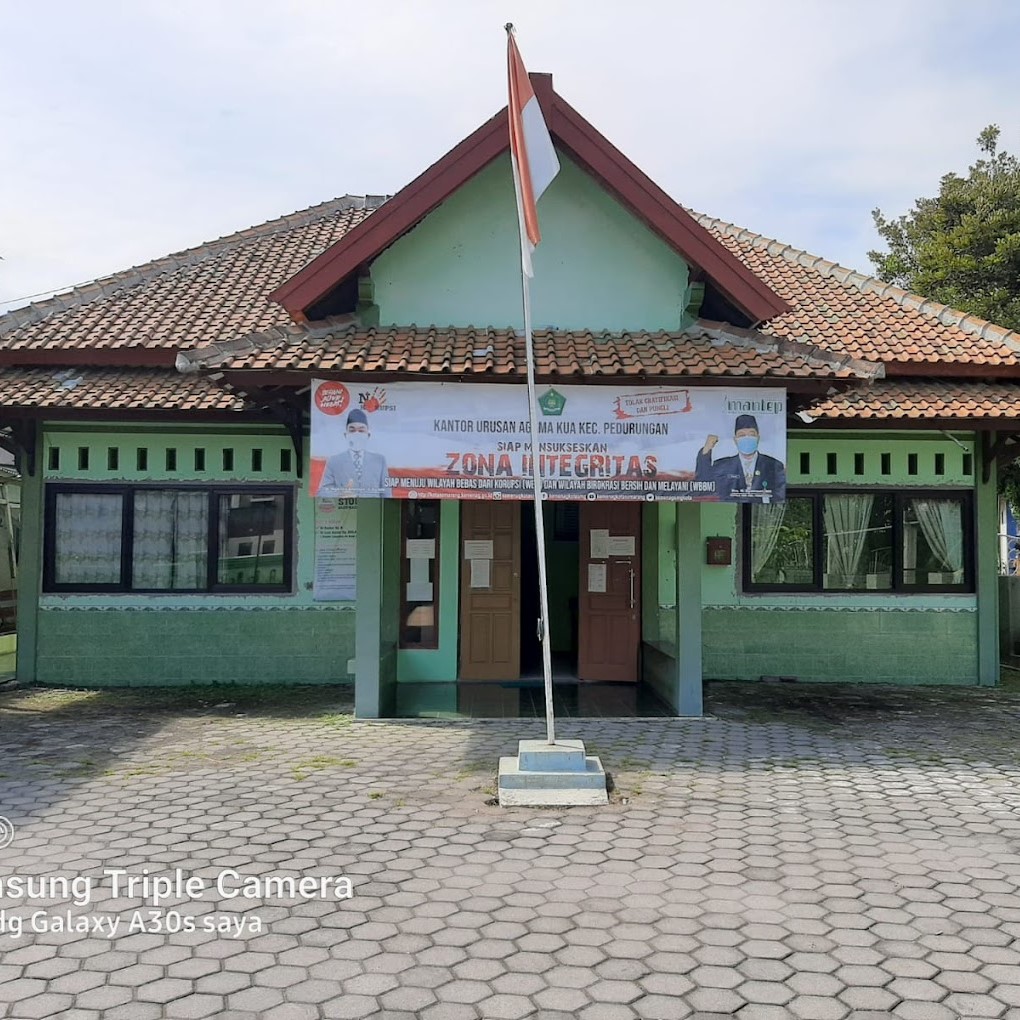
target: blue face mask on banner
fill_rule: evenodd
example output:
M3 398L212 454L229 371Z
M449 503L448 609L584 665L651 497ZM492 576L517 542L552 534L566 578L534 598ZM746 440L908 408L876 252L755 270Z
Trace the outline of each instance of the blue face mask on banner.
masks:
M735 440L738 451L742 454L747 455L752 455L757 451L759 441L757 437L751 436L742 436Z

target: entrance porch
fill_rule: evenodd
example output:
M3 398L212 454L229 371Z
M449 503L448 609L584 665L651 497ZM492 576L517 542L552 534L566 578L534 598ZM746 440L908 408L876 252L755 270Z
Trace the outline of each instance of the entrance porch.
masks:
M544 714L537 634L537 588L533 510L529 501L360 499L358 505L358 588L355 667L356 713L361 718L431 715L462 715L492 718ZM701 625L701 576L703 549L700 505L626 502L548 502L545 509L556 710L567 716L702 715Z

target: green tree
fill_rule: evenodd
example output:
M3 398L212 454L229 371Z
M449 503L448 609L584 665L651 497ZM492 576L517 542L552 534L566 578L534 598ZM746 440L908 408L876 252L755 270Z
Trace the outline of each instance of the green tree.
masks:
M1020 157L999 149L1000 128L990 124L976 138L980 156L964 177L952 172L942 177L937 196L917 198L910 212L890 220L877 208L872 214L877 231L888 245L888 252L868 252L879 277L907 290L970 313L1010 329L1020 330ZM1000 474L1000 490L1016 511L1020 511L1020 467L1016 462Z
M981 155L964 177L950 172L941 178L938 196L918 199L909 213L890 220L879 210L873 210L874 224L890 250L868 253L880 278L921 295L971 313L1010 329L1020 329L1020 157L998 149L1000 127L990 124L976 139Z

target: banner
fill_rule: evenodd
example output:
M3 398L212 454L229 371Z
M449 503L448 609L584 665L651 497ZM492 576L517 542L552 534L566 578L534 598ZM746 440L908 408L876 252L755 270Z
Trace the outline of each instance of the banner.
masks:
M313 601L356 601L356 526L357 504L353 498L320 499L315 502L315 551L313 585Z
M783 389L700 387L651 387L590 384L583 386L546 386L539 389L539 463L545 491L549 499L776 502L786 499L786 395ZM381 386L315 380L311 396L311 495L327 497L526 499L532 494L532 459L526 386L521 385L423 382L391 383Z

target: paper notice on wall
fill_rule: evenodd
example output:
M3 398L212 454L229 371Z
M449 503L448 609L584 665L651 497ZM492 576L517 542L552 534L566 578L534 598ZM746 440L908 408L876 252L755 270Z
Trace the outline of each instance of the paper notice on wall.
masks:
M430 559L416 557L409 560L409 580L413 583L424 583L430 581Z
M608 530L598 529L592 529L590 533L591 551L591 559L605 559L609 554L609 549L610 535Z
M313 601L354 601L356 597L356 535L357 501L353 499L319 499L315 505L315 545L313 584Z
M406 548L406 555L410 560L423 559L427 560L435 557L435 539L407 539L405 544Z
M406 585L406 602L423 602L427 603L433 601L433 584L427 581L412 581Z
M600 563L589 563L588 568L588 578L587 589L589 593L605 593L607 590L607 568L606 564Z
M491 587L491 559L473 558L470 561L470 588L475 589L487 589Z
M611 536L608 542L608 552L609 556L631 556L635 555L636 543L635 536Z
M465 559L472 560L478 559L485 560L491 560L494 554L493 547L493 541L489 540L465 540L464 545L464 555Z

